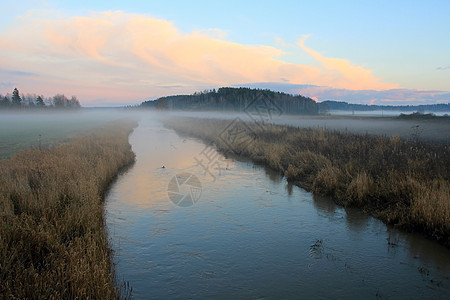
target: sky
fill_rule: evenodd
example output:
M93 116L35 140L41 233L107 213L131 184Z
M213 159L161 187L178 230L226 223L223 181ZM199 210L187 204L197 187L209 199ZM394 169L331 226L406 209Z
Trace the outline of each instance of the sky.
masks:
M22 93L36 93L49 97L59 93L69 96L76 95L84 106L112 106L132 104L166 95L183 94L226 86L258 86L308 96L318 101L335 100L372 104L429 104L450 102L450 1L232 1L104 1L0 0L0 8L3 13L0 22L0 94L11 93L16 86Z

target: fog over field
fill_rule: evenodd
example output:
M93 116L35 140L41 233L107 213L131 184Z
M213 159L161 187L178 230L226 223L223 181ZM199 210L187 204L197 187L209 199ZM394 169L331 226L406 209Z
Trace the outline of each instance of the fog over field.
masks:
M12 111L0 111L0 157L3 158L9 156L19 150L30 148L47 148L53 145L56 145L73 137L87 134L90 130L102 126L111 121L126 117L123 113L115 110L82 110L64 112L58 111L43 112L35 111L22 112Z
M138 118L151 116L158 119L168 117L185 117L227 119L232 120L238 117L244 121L253 121L249 114L241 113L197 112L166 111L152 112L133 111L117 108L119 109L84 109L72 112L0 112L0 151L1 157L6 157L18 150L28 148L47 147L75 136L87 133L91 129L102 126L111 121L123 118ZM446 120L400 120L395 117L386 116L382 117L345 115L311 116L299 116L282 114L278 116L274 115L266 119L266 123L286 125L302 128L309 128L333 130L350 133L389 136L398 136L404 139L446 143L450 142L450 122Z
M283 115L266 117L266 122L275 124L288 125L301 128L316 128L360 134L366 134L388 136L398 136L404 139L418 139L424 141L430 141L444 143L449 143L450 139L450 120L400 120L393 117L381 117L340 115L320 116L298 116L282 114ZM244 114L205 112L168 112L159 114L158 116L187 117L204 118L227 119L231 120L237 117L245 121L252 121L252 119L248 114Z

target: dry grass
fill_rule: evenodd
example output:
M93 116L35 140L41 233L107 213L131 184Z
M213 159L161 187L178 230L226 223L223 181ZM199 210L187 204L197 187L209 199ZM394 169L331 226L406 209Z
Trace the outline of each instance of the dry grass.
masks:
M248 123L256 137L250 145L245 145L240 149L229 149L242 146L238 143L230 147L217 137L231 121L223 120L185 119L165 121L167 126L173 128L179 133L197 137L215 144L218 149L226 153L234 152L280 171L291 181L302 187L321 195L330 196L340 205L360 207L388 223L397 225L407 230L422 232L448 246L450 230L450 169L450 149L448 145L436 145L402 140L397 137L390 138L378 136L356 135L318 129L300 129L286 126L268 125L261 127ZM243 135L251 135L248 131Z
M120 289L116 283L104 222L102 201L105 190L120 170L134 162L134 155L128 142L128 136L136 122L117 121L95 131L89 136L74 139L69 143L50 150L25 150L17 153L8 159L0 161L0 295L5 298L62 299L87 298L108 299L120 297Z

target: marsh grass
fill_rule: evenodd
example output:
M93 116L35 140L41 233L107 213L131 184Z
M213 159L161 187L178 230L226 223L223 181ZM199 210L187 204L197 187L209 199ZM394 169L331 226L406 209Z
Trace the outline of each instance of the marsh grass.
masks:
M256 138L251 144L235 151L244 157L269 166L285 175L288 180L314 193L332 197L339 205L359 207L387 223L396 225L410 231L422 232L448 246L450 229L450 199L449 182L450 150L448 145L438 145L403 140L397 137L389 137L350 134L322 129L302 129L278 125L267 125L262 127L247 123ZM226 154L232 152L229 145L225 144L218 136L228 124L228 120L218 120L185 118L165 121L165 125L182 134L196 137L215 144L217 148Z
M134 161L134 155L128 142L128 136L135 125L135 121L115 121L87 136L75 138L66 144L47 150L23 150L0 162L0 295L5 298L62 299L86 298L107 299L120 297L121 288L117 285L105 228L102 202L106 189L119 172Z

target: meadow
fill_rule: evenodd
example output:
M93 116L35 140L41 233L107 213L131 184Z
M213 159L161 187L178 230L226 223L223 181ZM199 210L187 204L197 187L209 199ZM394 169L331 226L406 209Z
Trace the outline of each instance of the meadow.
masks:
M232 120L222 120L187 118L164 120L165 125L180 134L195 137L212 144L226 155L245 158L267 166L282 173L290 181L316 194L331 197L340 205L358 207L388 223L402 228L408 231L421 232L449 247L450 219L450 169L450 149L448 144L407 140L394 136L390 137L349 133L323 129L299 128L281 125L268 125L260 126L254 123L242 123L239 128L233 128ZM230 137L234 132L239 132L239 137Z
M103 126L97 121L75 127L63 122L56 126L69 128L55 128L54 133L47 133L54 138L55 145L44 149L37 147L21 150L0 161L0 296L7 298L71 299L80 298L113 299L123 297L124 287L117 282L104 221L103 201L106 190L119 173L134 162L134 154L128 141L128 136L136 125L135 121L124 120L105 123L103 118ZM64 136L69 132L77 136L70 139L58 140L58 137ZM28 136L33 136L41 130L32 129ZM20 145L29 145L30 141Z
M87 134L89 130L99 127L110 121L117 119L117 114L107 114L103 112L93 112L67 111L49 112L32 111L28 112L0 112L0 159L9 157L17 151L29 148L42 149L47 149L55 146L67 141L74 137Z

